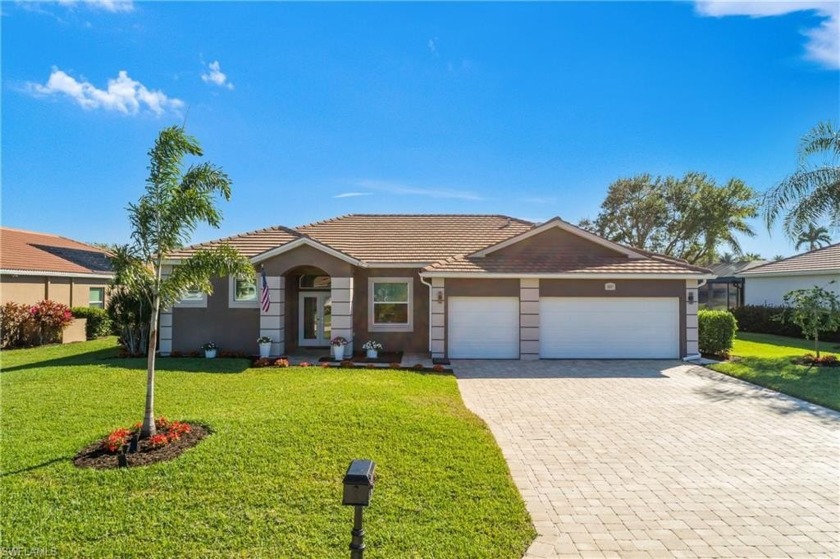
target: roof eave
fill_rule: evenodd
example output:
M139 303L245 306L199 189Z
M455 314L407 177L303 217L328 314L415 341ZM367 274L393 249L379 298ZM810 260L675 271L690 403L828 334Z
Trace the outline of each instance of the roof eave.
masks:
M541 279L661 279L684 280L690 279L701 280L707 280L717 278L714 274L693 273L689 272L681 273L619 273L585 272L545 273L505 273L471 272L435 271L422 271L419 276L432 278L475 279L503 279L518 278Z

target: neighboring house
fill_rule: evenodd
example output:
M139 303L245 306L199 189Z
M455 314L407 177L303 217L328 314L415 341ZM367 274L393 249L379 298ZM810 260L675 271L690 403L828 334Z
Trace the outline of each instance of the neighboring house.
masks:
M13 302L27 304L34 304L47 299L67 305L104 308L107 294L106 287L113 275L107 253L101 249L56 235L0 227L0 303Z
M745 279L745 303L751 305L782 305L784 295L789 291L817 286L832 290L840 295L840 242L829 246L753 268L737 275Z
M540 225L499 215L349 215L296 228L272 227L195 246L209 246L227 243L242 252L266 275L271 304L267 312L259 307L259 274L254 280L216 279L212 296L192 292L160 318L161 353L195 351L203 342L214 341L224 350L256 353L258 335L273 338L272 355L291 352L300 347L326 347L335 335L350 339L357 350L369 338L380 342L389 350L429 354L436 358L676 358L697 354L697 283L713 277L709 271L680 261L615 244L556 218ZM169 266L190 255L196 247L189 247L170 255Z
M766 259L744 262L733 262L729 263L723 262L711 265L709 268L716 278L710 280L699 288L699 301L702 306L714 309L730 309L739 307L744 305L744 278L736 276L739 273L767 263Z

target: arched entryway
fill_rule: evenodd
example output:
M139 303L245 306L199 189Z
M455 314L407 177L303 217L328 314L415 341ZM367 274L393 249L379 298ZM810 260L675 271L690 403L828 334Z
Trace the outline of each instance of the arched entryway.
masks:
M329 347L332 334L332 283L331 276L321 268L310 266L300 266L286 272L285 277L287 307L286 312L286 331L290 334L287 338L287 351L299 348Z

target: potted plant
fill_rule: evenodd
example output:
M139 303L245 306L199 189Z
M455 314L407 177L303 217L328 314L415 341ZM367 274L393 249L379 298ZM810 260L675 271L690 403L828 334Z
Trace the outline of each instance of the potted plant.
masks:
M339 361L344 360L345 348L349 343L348 340L343 337L339 336L331 339L331 344L333 351L335 359Z
M202 348L205 354L205 358L210 359L216 358L218 347L214 342L208 342L204 344L203 343Z
M366 356L370 359L374 359L378 357L378 352L382 350L383 348L382 344L374 340L369 340L362 346L366 351Z
M260 336L257 341L259 345L259 354L260 358L268 358L270 354L272 341L271 337L265 336Z

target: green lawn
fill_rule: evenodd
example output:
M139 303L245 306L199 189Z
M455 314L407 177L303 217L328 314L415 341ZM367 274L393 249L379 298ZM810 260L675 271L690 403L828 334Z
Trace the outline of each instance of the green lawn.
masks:
M840 411L840 368L809 367L802 365L796 365L791 362L794 357L814 352L813 342L804 340L771 335L739 332L735 340L732 354L735 360L708 366L711 369L818 404ZM837 343L821 343L821 353L837 353L840 349Z
M347 557L353 509L341 506L341 478L351 458L371 458L377 462L377 482L371 507L366 511L366 556L396 558L519 558L536 534L498 448L485 424L464 407L453 376L400 371L323 369L319 368L249 369L246 360L163 359L159 361L156 415L209 424L215 433L174 461L124 470L79 470L70 463L74 452L118 427L141 419L145 384L144 360L117 359L113 338L86 343L2 352L0 443L2 547L54 551L60 557Z

